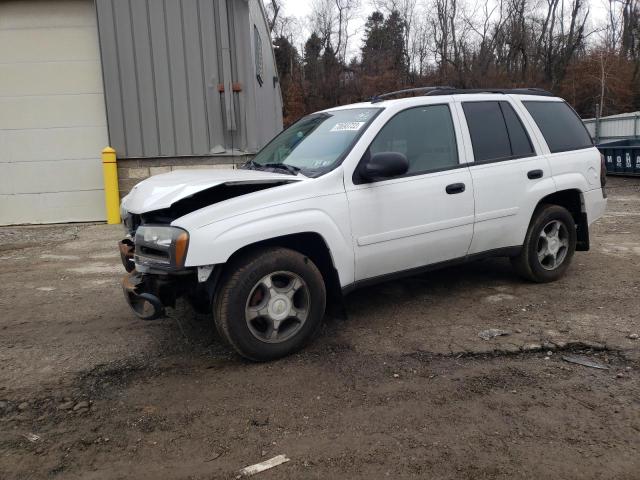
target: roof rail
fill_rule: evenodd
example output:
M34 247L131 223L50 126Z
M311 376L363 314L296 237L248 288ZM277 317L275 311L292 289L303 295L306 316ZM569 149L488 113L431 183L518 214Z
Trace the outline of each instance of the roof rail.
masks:
M381 101L386 98L405 94L416 93L421 93L424 95L428 95L430 92L441 89L454 89L454 87L446 86L430 86L426 87L421 87L405 89L394 91L372 96L370 99L371 103L376 103Z
M370 98L371 103L377 103L389 97L414 93L419 93L426 96L445 95L476 94L485 93L510 94L530 95L545 96L554 96L552 93L540 88L514 88L510 89L488 88L463 89L449 86L434 86L430 87L422 87L406 89L390 92L374 96Z
M428 94L430 95L447 95L491 93L504 94L536 95L539 96L554 96L552 93L540 88L529 87L531 88L513 88L509 89L491 88L458 89L457 88L443 89L439 89Z

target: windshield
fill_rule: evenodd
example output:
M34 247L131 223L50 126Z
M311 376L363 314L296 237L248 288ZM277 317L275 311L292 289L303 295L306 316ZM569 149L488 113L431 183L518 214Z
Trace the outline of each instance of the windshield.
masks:
M247 164L246 168L269 169L285 169L291 172L300 172L308 177L318 176L334 168L358 137L368 126L381 108L355 108L329 112L317 113L304 117L278 135Z

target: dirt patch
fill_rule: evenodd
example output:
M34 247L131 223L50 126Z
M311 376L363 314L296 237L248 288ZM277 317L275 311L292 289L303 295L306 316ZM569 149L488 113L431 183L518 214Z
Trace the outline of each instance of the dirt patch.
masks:
M307 353L267 365L248 364L233 358L209 366L168 357L153 367L130 367L94 372L77 379L70 403L86 400L91 406L85 410L61 410L68 398L38 398L21 412L13 409L2 418L2 457L10 478L59 476L63 478L233 478L239 468L285 452L292 461L262 475L267 478L376 478L388 474L393 478L417 477L460 478L514 478L538 478L552 475L562 478L634 478L638 467L636 438L640 429L637 413L638 365L614 354L601 353L599 359L612 367L610 371L593 370L563 362L559 356L545 361L543 354L522 354L512 357L424 358L390 355L363 355L346 351L326 353L331 360ZM32 444L24 435L33 432L42 439Z
M167 479L234 478L239 469L284 453L292 460L255 478L437 478L441 479L582 478L636 479L639 467L640 399L639 365L640 257L633 248L640 243L640 180L610 179L609 213L592 228L592 251L577 254L566 278L549 285L531 285L515 277L507 260L493 259L367 288L347 297L347 319L327 318L319 337L301 353L271 364L247 364L219 341L209 316L198 316L183 302L164 320L150 323L134 319L124 301L118 281L123 273L116 244L123 232L119 226L92 225L0 228L0 308L0 478ZM576 353L608 367L605 371L568 363L562 356ZM484 340L477 334L492 328L509 333Z

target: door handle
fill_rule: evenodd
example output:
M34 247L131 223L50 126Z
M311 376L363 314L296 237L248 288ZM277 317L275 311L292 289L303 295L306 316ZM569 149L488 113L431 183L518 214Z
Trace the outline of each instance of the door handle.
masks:
M539 169L535 169L537 170L532 170L527 173L527 177L530 179L538 179L543 177L543 170Z
M456 183L446 186L446 193L451 194L456 194L464 192L466 187L464 183Z

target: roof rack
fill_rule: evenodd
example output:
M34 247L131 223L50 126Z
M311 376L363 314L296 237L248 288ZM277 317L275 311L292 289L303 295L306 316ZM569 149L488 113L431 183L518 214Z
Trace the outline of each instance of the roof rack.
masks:
M445 90L455 89L454 87L448 86L430 86L428 87L421 87L405 89L394 91L372 96L370 99L371 103L376 103L382 101L386 98L394 96L409 94L413 93L417 94L420 93L424 95L429 95L431 92L442 89Z
M376 103L390 97L409 94L421 94L425 96L445 95L474 94L486 93L509 94L531 95L544 96L554 96L552 93L540 88L515 88L509 89L487 88L462 89L449 86L434 86L430 87L422 87L406 89L390 92L374 96L370 98L371 103Z

